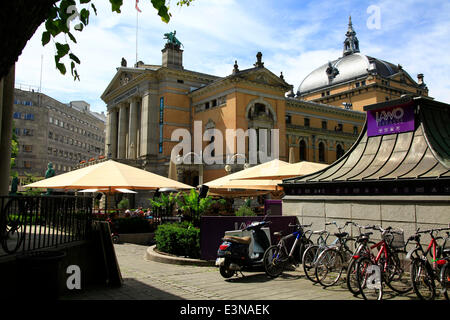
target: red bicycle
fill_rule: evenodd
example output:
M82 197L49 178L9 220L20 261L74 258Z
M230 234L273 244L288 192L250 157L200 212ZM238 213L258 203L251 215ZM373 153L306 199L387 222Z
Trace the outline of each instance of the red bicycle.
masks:
M411 279L413 288L417 296L422 300L433 300L436 296L436 281L442 285L443 293L446 299L449 299L446 286L440 276L442 267L447 264L450 253L445 248L449 238L449 234L447 231L447 236L445 239L436 235L439 231L450 230L450 226L446 228L437 228L421 231L417 230L416 234L413 235L408 239L416 242L416 246L408 254L407 258L411 259ZM420 241L421 234L429 233L431 238L426 250L425 251ZM438 240L443 240L442 245L438 244Z
M383 286L385 284L394 291L400 294L404 294L412 289L411 280L408 273L409 269L409 265L408 260L404 259L406 253L404 239L402 230L395 230L391 227L384 229L380 226L372 226L370 228L381 232L382 240L370 247L371 251L369 256L366 255L359 258L357 262L357 279L359 291L365 300L381 300L383 295ZM374 252L377 252L375 257ZM378 251L372 249L377 249Z

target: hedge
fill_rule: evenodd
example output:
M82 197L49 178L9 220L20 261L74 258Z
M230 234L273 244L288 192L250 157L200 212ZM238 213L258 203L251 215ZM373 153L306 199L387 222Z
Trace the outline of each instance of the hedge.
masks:
M168 223L159 225L155 233L155 237L157 249L164 252L175 255L193 258L200 258L200 229L193 226L193 224L189 222L182 222L180 223Z
M129 217L127 218L116 218L112 219L113 227L116 232L121 233L146 233L153 232L155 228L147 219L140 217Z

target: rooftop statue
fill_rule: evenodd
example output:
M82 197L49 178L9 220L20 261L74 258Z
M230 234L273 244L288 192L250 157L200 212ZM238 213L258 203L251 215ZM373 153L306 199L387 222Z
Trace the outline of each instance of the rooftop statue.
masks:
M183 46L181 42L177 39L175 35L176 35L176 31L173 32L165 33L163 38L168 40L166 44L170 44L174 46L180 48L178 47Z

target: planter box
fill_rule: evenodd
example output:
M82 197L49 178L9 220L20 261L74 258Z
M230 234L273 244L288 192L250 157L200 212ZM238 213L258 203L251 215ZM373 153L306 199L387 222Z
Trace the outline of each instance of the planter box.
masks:
M122 243L131 243L141 245L148 245L152 243L154 239L154 234L153 232L151 233L135 233L119 234L119 242Z

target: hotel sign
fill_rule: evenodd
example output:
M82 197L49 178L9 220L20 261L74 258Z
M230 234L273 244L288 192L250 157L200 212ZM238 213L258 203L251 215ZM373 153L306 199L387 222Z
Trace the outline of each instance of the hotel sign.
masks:
M412 102L406 104L371 110L367 110L367 136L375 136L393 134L404 132L413 131L415 126L414 119L414 114L415 104Z

